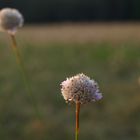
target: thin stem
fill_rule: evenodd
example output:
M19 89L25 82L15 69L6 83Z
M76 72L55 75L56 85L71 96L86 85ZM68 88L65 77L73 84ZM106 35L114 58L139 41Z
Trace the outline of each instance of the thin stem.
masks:
M76 123L75 136L75 140L78 140L79 138L79 119L80 107L80 103L78 102L76 102Z
M41 114L40 113L34 97L32 93L31 86L29 82L28 77L25 70L24 65L22 58L18 49L16 40L15 35L10 34L10 36L12 43L12 48L15 54L17 63L20 69L23 79L25 86L29 96L30 96L30 99L34 108L39 119L40 121L41 119Z

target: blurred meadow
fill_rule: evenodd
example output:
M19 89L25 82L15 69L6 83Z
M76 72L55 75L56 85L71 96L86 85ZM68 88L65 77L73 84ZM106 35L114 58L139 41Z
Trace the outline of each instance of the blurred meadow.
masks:
M0 115L0 140L69 140L74 139L75 121L75 105L69 105L65 103L60 91L60 83L68 77L72 76L78 73L84 73L94 79L99 83L100 89L104 97L101 101L94 103L87 104L82 106L80 117L80 140L140 140L140 23L90 23L72 24L68 23L64 24L60 24L39 25L41 26L34 25L26 26L18 32L17 37L18 45L23 58L32 87L33 93L42 116L42 122L38 119L30 99L23 84L18 67L16 64L14 55L10 46L10 40L6 34L0 33Z

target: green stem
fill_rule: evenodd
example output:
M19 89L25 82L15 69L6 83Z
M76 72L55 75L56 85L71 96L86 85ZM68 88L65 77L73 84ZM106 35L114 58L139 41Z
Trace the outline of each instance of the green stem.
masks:
M78 102L76 102L76 122L75 135L75 140L78 140L79 138L79 119L80 107L80 103Z
M10 34L10 36L12 43L12 48L15 54L17 63L20 69L23 79L25 86L27 90L28 94L30 97L30 99L34 108L39 119L41 120L41 116L37 105L34 97L32 93L31 87L29 81L25 70L24 65L22 58L18 49L16 40L15 35Z

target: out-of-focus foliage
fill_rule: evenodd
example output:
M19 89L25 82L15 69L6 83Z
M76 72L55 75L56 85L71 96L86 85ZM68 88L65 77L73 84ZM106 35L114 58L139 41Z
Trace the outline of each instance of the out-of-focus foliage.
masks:
M140 19L140 7L139 9L140 1L138 0L88 0L26 0L22 1L16 0L1 0L0 3L0 8L5 7L14 7L19 9L23 14L28 22L38 22L52 21L50 22L57 21L92 21L94 20L98 21L103 20L101 21L124 20L136 20Z
M112 44L103 42L101 43L85 43L81 44L75 43L53 43L47 44L36 43L32 40L19 42L20 49L32 84L33 92L35 98L43 117L43 122L39 121L35 113L32 105L22 82L12 51L6 43L1 40L0 47L0 139L5 140L65 140L63 139L70 140L74 139L75 111L75 106L66 104L60 92L60 84L65 78L76 74L82 72L97 80L100 86L101 91L104 93L104 97L102 101L82 106L80 117L80 140L124 140L139 140L140 136L140 86L138 82L140 75L140 44L131 43L129 42L118 44L120 43Z

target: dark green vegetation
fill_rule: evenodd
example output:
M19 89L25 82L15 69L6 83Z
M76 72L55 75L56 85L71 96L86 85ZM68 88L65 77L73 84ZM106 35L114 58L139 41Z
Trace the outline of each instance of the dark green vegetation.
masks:
M96 103L92 103L87 105L83 105L80 116L80 140L140 140L140 86L137 81L140 77L140 44L128 43L117 45L112 45L108 43L92 43L78 44L74 43L68 44L58 43L42 45L26 42L25 44L21 44L20 50L22 53L28 74L32 85L33 93L35 97L41 113L43 122L38 121L29 97L26 92L17 66L15 62L15 58L7 43L1 43L0 46L0 139L3 140L74 140L75 112L75 106L66 104L60 92L60 84L65 78L76 74L82 72L98 81L101 90L104 94L103 100Z
M22 12L25 17L26 21L31 22L38 22L36 23L49 21L53 22L58 21L94 21L92 20L101 21L108 21L124 20L122 21L131 20L139 20L140 18L140 10L139 5L140 7L140 1L138 0L87 0L38 0L25 0L21 1L17 0L1 0L0 7L0 8L5 7L14 7L18 9Z

